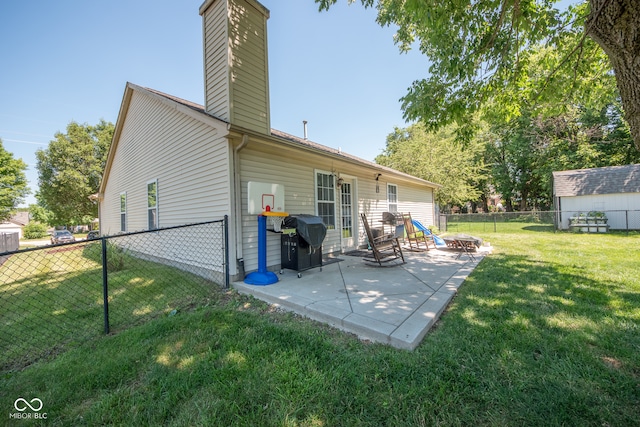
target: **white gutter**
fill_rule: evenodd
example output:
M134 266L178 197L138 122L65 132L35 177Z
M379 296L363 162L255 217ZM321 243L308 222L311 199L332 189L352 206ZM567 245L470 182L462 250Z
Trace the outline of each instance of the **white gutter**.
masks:
M242 208L241 197L242 193L240 167L239 152L249 144L249 137L246 133L242 135L242 141L234 150L233 166L234 170L234 199L236 238L236 260L240 260L243 259L242 228Z

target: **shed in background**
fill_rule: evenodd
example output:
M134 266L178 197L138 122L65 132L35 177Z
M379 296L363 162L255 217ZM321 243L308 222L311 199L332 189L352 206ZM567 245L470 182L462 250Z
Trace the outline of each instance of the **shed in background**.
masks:
M557 213L556 224L558 229L564 230L569 228L569 218L584 213L595 211L605 212L611 229L640 229L640 163L631 165L615 166L553 172L553 197Z

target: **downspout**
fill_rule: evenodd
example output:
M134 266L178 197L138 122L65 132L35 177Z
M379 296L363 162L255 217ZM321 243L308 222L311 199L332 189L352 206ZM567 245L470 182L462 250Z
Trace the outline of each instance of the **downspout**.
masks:
M238 273L244 276L244 262L243 255L242 232L242 206L241 197L242 195L239 152L249 144L249 137L247 134L243 134L241 143L234 149L234 197L235 201L234 205L235 213L235 217L236 255Z

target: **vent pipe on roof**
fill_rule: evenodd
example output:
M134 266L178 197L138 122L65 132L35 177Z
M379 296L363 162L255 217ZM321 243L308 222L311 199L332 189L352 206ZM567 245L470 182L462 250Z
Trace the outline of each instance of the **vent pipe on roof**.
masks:
M307 123L309 123L305 120L303 120L304 136L304 140L306 140L308 139L307 130Z

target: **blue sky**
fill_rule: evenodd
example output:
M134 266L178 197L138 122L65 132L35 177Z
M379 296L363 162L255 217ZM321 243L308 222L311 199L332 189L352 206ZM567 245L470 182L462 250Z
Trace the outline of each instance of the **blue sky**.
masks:
M46 147L57 131L65 132L68 122L95 124L102 118L115 124L126 81L203 104L202 24L198 10L203 0L87 0L33 1L5 0L0 3L0 137L6 150L28 163L27 177L33 191L37 190L36 150ZM273 128L299 136L303 135L303 120L308 120L308 135L311 140L372 161L384 149L386 137L394 128L408 126L403 119L399 101L413 81L428 76L428 60L418 52L401 54L393 42L394 28L382 28L375 23L375 10L365 10L358 2L350 5L344 0L327 12L319 13L313 0L261 0L271 13L268 23L271 123ZM25 204L36 203L32 194Z

